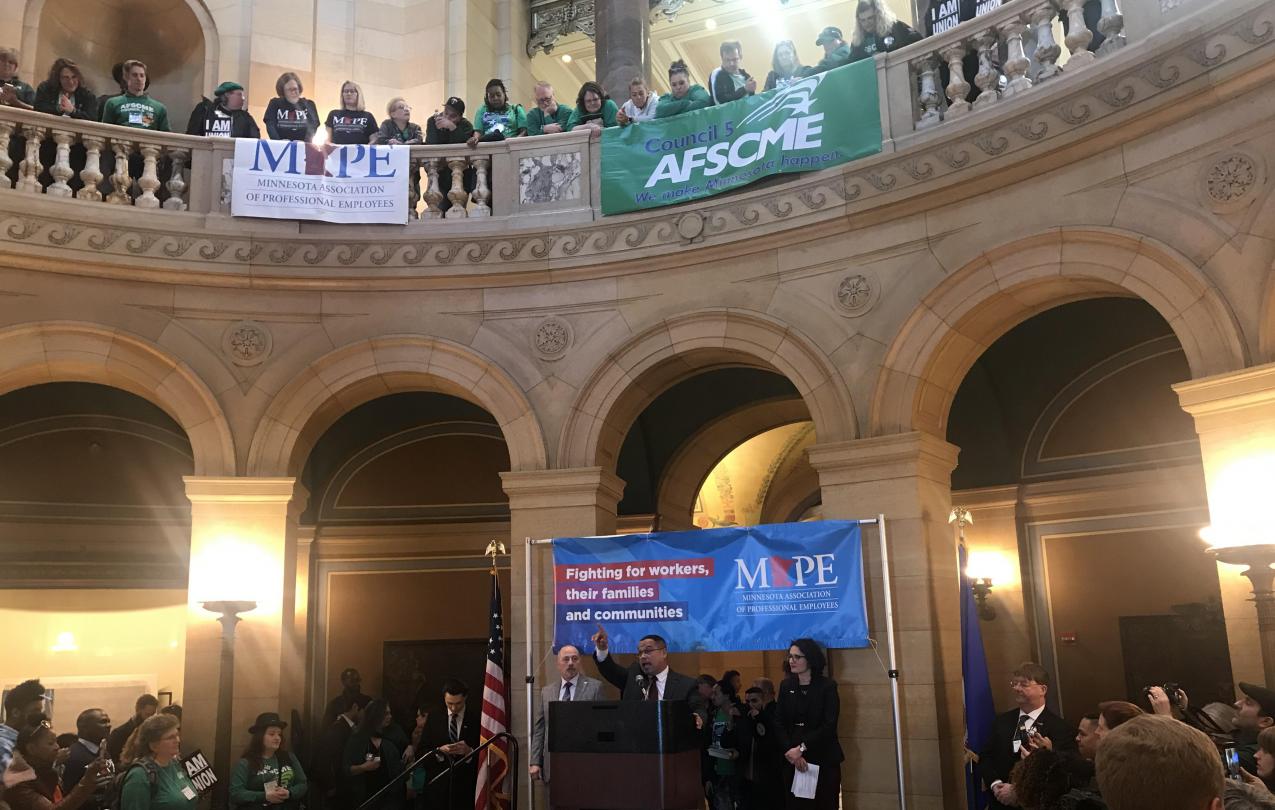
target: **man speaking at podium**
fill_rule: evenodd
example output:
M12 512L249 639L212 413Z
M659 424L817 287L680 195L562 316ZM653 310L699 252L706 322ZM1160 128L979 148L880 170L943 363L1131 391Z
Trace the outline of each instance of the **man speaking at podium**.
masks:
M619 689L623 700L658 700L687 701L698 716L704 709L704 701L698 692L696 680L689 676L674 672L668 666L666 641L658 635L646 635L639 640L637 661L625 668L615 662L609 655L609 640L605 630L599 623L598 630L592 637L595 647L594 658L600 674Z

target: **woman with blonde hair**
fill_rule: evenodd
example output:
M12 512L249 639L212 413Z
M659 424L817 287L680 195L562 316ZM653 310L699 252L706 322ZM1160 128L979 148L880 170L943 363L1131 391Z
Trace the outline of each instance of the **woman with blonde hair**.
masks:
M121 810L196 810L200 796L180 760L180 733L177 719L171 715L155 714L140 724L126 744L121 758L123 771L120 805Z
M410 121L411 107L403 97L394 97L387 105L387 112L388 118L382 122L377 138L377 142L393 145L404 145L421 144L423 140L422 131L419 125Z
M364 97L360 85L351 80L346 80L341 87L341 106L329 112L325 121L328 138L328 143L337 145L372 144L377 142L378 126L374 115L366 111Z
M859 0L856 12L856 22L851 41L851 62L871 57L879 52L889 52L918 41L922 38L920 34L897 17L884 0Z

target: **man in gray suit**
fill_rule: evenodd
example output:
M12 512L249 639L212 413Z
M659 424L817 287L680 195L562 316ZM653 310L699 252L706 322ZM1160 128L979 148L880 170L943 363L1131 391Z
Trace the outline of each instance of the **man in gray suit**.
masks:
M577 700L588 701L601 699L602 682L580 673L580 652L574 645L564 645L558 652L556 663L560 677L557 681L542 687L532 736L529 772L533 780L537 778L549 783L549 759L546 755L546 731L548 703L559 700Z

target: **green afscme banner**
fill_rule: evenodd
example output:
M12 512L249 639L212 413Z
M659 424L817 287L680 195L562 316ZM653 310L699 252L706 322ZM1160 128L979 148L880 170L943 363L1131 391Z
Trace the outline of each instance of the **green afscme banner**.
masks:
M602 212L607 215L658 207L714 195L775 174L802 172L826 168L880 152L881 132L875 60L867 59L796 81L789 86L674 117L605 129L602 136Z

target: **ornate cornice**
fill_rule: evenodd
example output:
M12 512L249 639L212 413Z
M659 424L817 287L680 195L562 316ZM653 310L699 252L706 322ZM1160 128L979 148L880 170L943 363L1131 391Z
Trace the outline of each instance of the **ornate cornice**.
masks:
M1064 75L990 109L924 131L897 136L878 156L789 180L771 180L688 207L599 219L594 223L555 231L543 225L509 227L516 219L483 233L431 235L428 222L407 227L399 238L351 242L348 237L324 237L320 229L300 237L246 233L225 216L163 211L122 221L111 207L0 192L0 252L10 265L71 273L231 286L330 288L465 286L529 283L538 273L608 276L632 271L634 258L657 260L661 268L695 263L721 253L734 254L763 235L780 244L858 227L876 220L940 206L1028 178L1124 142L1217 104L1219 99L1256 86L1255 72L1275 66L1252 59L1255 52L1275 53L1275 0L1207 26L1187 25L1122 49L1083 71ZM887 56L885 68L917 58L920 43ZM1243 75L1227 68L1244 59Z

